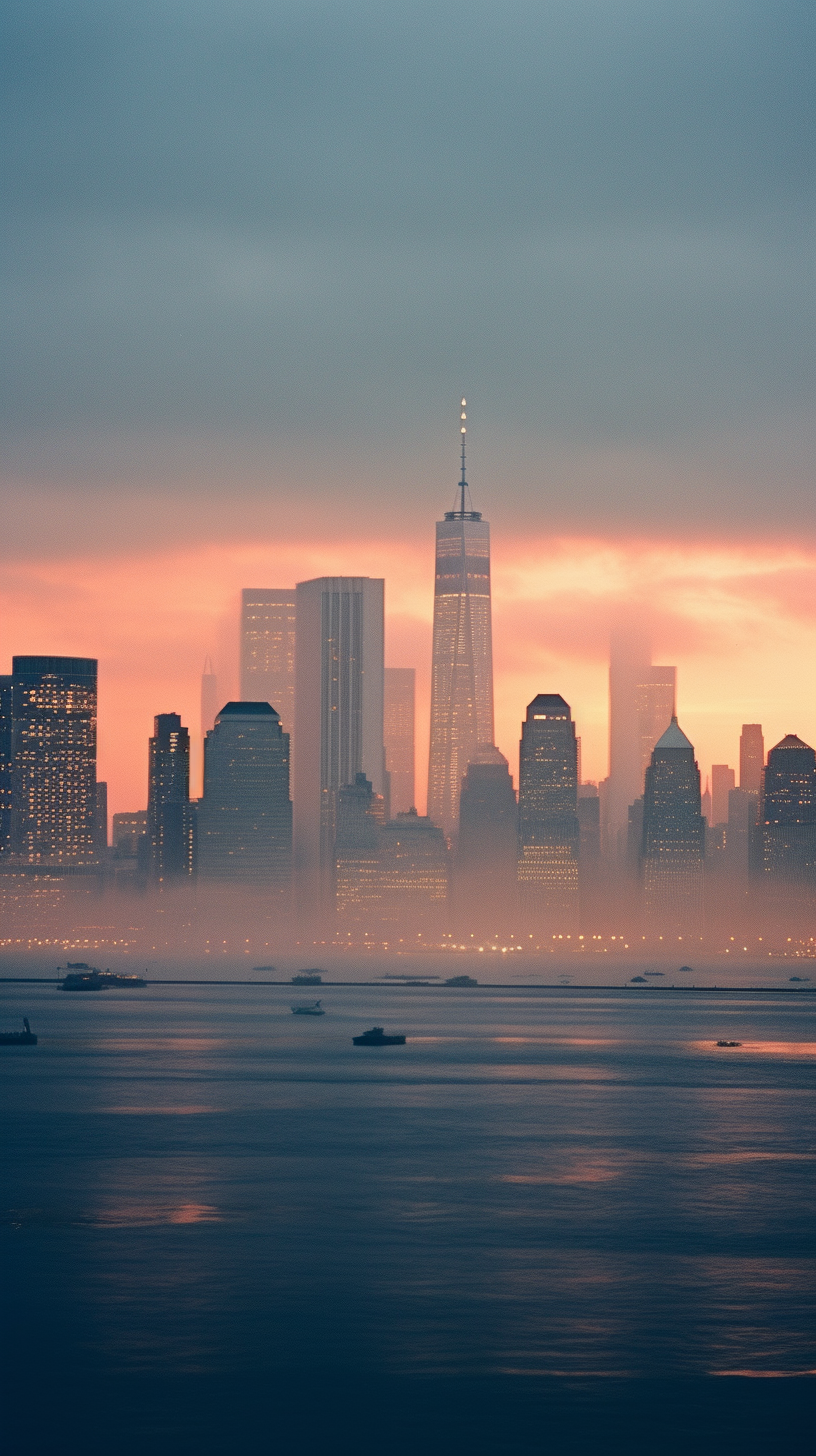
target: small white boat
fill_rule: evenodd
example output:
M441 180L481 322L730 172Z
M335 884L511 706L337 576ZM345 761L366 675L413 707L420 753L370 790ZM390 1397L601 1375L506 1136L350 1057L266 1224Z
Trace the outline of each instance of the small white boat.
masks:
M320 1000L314 1002L301 1005L296 1005L291 1008L293 1014L309 1016L321 1016L325 1014L324 1008L322 1006Z

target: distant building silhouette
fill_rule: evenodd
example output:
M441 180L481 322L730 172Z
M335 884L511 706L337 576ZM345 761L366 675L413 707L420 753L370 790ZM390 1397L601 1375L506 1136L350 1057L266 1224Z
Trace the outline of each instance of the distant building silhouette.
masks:
M578 861L580 834L577 807L577 751L575 730L569 706L559 694L539 694L528 707L520 745L518 878L522 921L530 933L562 933L578 926Z
M761 724L743 724L740 741L740 788L758 794L760 793L764 761L764 739Z
M11 675L1 675L0 680L0 857L10 850L11 821L12 755L12 687L13 679Z
M436 564L433 631L428 809L429 817L450 836L457 832L459 816L459 798L463 777L479 745L494 743L492 641L489 525L471 506L465 472L465 423L461 428L462 453L457 505L436 525Z
M650 934L670 936L702 934L703 894L703 872L705 848L705 823L701 811L700 775L691 743L674 719L656 744L646 776L643 800L643 861L645 922Z
M150 847L151 877L162 883L191 876L194 870L194 813L189 797L190 751L189 731L182 724L178 713L158 714L154 720L154 734L149 743L147 830Z
M106 857L108 848L108 805L107 782L97 780L96 789L96 820L95 824L96 834L96 846L97 858L103 861Z
M218 682L211 660L208 656L205 660L201 681L200 712L200 729L202 738L213 728L219 705L219 697Z
M120 812L112 816L112 846L114 858L118 860L137 860L140 842L147 837L147 810Z
M405 938L415 945L418 940L433 941L441 934L447 923L449 856L443 831L429 819L412 810L393 819L380 832L380 866L382 901L382 919L391 940Z
M507 760L494 746L479 748L467 769L462 785L454 889L456 923L461 932L497 933L516 924L518 828L518 815L515 791Z
M278 713L283 731L292 736L294 732L296 597L294 589L248 588L242 591L241 632L241 696L244 701L267 701Z
M334 915L334 861L337 797L341 788L354 783L359 772L366 775L378 795L384 792L383 698L384 688L384 580L353 577L328 577L297 584L297 665L295 795L295 856L299 907L304 915Z
M409 810L415 803L415 668L384 668L384 742L388 777L390 815Z
M712 810L711 823L716 826L728 823L729 813L729 794L736 786L736 780L735 771L727 765L716 764L711 767L711 804Z
M60 868L91 866L97 861L96 732L97 720L97 664L96 659L22 656L13 658L12 683L12 742L11 849L15 859L24 864Z
M290 887L292 850L292 810L289 787L289 735L283 732L277 712L266 702L231 701L222 708L204 745L204 794L198 805L198 873L202 879L262 888L285 896Z
M789 734L770 750L763 776L759 815L759 829L761 848L761 870L763 878L772 885L804 888L816 885L816 752L795 735Z
M629 806L643 794L645 775L654 746L674 715L676 699L676 667L651 665L651 649L646 634L637 627L613 632L611 641L609 679L610 713L610 769L604 797L604 830L609 851L614 855L623 855L627 837Z

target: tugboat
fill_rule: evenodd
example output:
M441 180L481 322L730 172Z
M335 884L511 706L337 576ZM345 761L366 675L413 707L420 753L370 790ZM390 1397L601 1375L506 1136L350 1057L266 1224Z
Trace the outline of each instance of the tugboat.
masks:
M30 1027L29 1022L27 1018L23 1018L23 1022L24 1030L13 1032L0 1032L0 1045L36 1045L38 1040L36 1034L32 1033Z
M313 1003L298 1005L292 1007L292 1013L305 1016L321 1016L326 1013L319 999Z
M404 1045L406 1041L405 1035L385 1035L383 1027L374 1027L359 1036L353 1038L354 1045L361 1046L375 1046Z
M107 970L103 971L83 963L68 963L67 972L58 987L64 991L99 991L107 989L128 989L144 987L148 984L144 978L134 975L124 975Z

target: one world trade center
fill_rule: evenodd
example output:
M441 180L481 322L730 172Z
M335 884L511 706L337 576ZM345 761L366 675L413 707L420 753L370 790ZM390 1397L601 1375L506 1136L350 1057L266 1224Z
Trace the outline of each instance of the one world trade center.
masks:
M461 417L461 477L457 491L457 504L436 526L436 554L428 804L428 815L450 836L457 832L461 783L469 762L483 749L493 744L493 686L489 524L472 508L465 472L466 413L463 399Z

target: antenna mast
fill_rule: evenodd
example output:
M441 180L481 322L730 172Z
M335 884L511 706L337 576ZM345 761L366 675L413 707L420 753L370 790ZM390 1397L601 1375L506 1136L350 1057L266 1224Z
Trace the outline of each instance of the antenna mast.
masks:
M466 421L467 417L466 412L466 399L461 399L461 448L460 511L464 516L465 510L465 497L467 489L466 474Z

